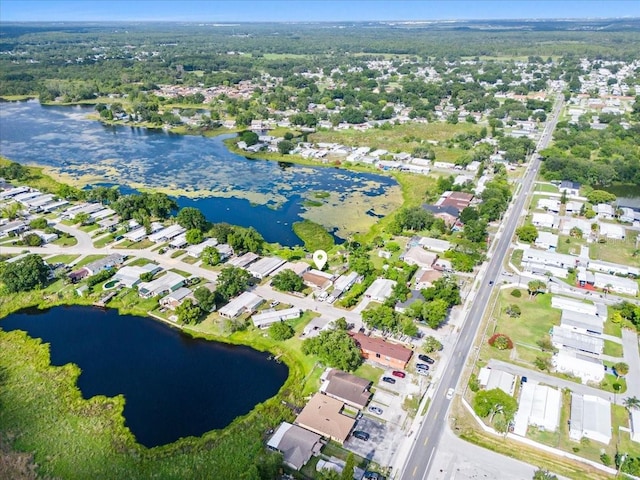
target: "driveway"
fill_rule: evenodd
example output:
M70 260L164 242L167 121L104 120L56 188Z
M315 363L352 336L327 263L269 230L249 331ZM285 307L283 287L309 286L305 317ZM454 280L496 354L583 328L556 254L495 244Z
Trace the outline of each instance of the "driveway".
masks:
M390 465L392 459L401 440L402 433L398 427L380 420L363 415L357 422L353 430L360 430L369 433L370 437L368 441L359 440L352 436L344 443L344 448L362 457L372 461L382 466Z
M635 331L627 329L622 329L622 336L624 361L629 367L629 371L625 378L627 383L627 390L623 397L635 397L640 398L640 356L638 348L638 337Z

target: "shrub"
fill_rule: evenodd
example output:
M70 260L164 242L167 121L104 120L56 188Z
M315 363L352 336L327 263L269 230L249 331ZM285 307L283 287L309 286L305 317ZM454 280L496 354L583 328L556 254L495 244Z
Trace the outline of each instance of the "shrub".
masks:
M606 466L610 466L612 463L612 461L609 455L605 453L603 453L600 455L600 459L602 463Z
M506 312L511 318L515 318L520 317L521 313L521 310L519 306L515 304L512 304L507 307Z
M295 332L292 326L286 323L282 322L276 322L269 327L269 336L273 339L279 341L283 341L293 337Z
M540 370L550 370L551 366L551 362L550 359L543 357L537 356L534 361L534 365Z
M511 296L516 297L514 298L519 298L523 295L522 294L521 290L517 289L515 289L511 291Z
M507 336L503 334L496 333L489 339L488 344L500 350L505 350L509 349L509 350L513 348L513 343L511 339Z
M480 387L480 385L477 376L473 373L470 377L469 382L468 384L471 391L475 392L479 391Z

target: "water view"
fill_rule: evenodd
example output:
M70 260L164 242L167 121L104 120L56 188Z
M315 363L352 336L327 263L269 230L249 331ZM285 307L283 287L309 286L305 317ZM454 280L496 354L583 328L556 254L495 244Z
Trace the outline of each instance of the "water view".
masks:
M291 230L292 223L307 218L322 224L343 239L356 232L366 231L381 215L385 215L401 204L400 188L394 180L380 175L356 173L340 169L302 166L284 166L275 162L248 159L230 152L223 143L225 136L212 138L176 135L162 131L124 126L107 126L86 117L95 111L92 106L41 106L37 101L0 103L0 154L17 162L48 166L80 183L110 183L134 188L152 187L176 196L181 206L196 204L211 221L222 221L245 226L253 226L261 232L267 241L289 245L300 244L299 240ZM331 195L322 201L322 206L304 207L304 199L313 198L314 192L327 192Z
M246 414L257 404L275 395L287 378L288 368L284 365L268 359L268 354L243 346L236 346L191 338L152 319L127 315L119 315L117 311L75 306L71 307L58 307L43 311L32 309L12 314L0 321L0 328L6 331L23 330L33 337L50 344L51 365L77 364L82 371L77 383L85 399L98 395L112 396L123 395L126 401L124 411L126 423L139 443L148 447L171 443L182 437L199 436L210 430L224 428L237 417Z

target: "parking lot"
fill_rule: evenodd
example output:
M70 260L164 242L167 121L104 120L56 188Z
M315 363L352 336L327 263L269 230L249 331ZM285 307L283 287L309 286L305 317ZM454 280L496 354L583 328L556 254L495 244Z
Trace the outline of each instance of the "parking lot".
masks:
M405 436L397 425L390 424L364 414L356 423L355 429L369 433L370 437L367 441L360 440L352 436L344 443L344 448L364 458L366 458L383 466L389 465L398 446L400 436Z

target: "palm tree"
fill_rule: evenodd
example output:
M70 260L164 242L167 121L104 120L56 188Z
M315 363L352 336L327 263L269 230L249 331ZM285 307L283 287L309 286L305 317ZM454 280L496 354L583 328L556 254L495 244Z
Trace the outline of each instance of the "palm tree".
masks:
M640 409L640 399L634 396L632 397L628 397L624 399L623 403L624 407L628 410L635 409Z

